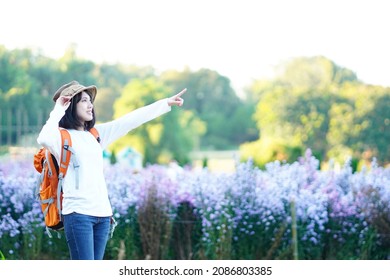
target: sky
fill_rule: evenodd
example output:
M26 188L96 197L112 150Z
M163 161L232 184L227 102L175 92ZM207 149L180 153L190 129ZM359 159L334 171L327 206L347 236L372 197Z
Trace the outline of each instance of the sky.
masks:
M30 48L55 59L60 58L71 44L75 45L79 57L91 60L97 63L119 63L154 67L159 71L171 69L182 70L187 67L194 71L204 68L211 69L229 78L234 89L239 93L254 80L272 78L275 74L275 67L295 57L323 55L339 65L355 72L360 80L366 83L386 86L390 86L390 77L388 69L390 62L390 48L389 31L390 23L389 8L386 0L197 0L33 0L1 0L0 5L0 45L4 45L9 50L17 48Z

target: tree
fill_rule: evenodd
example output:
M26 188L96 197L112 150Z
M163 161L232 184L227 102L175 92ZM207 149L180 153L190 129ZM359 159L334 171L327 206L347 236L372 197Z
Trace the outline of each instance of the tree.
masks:
M251 130L256 129L253 121L246 119L240 108L242 108L243 103L238 97L230 84L230 80L216 72L208 69L201 69L195 72L186 69L182 72L174 71L167 71L161 74L161 79L175 90L185 87L189 88L191 93L187 97L186 103L189 109L194 111L197 116L207 125L207 131L201 139L200 146L201 149L215 149L219 150L226 149L235 148L244 140L252 139ZM240 137L233 133L240 133ZM238 118L233 121L234 116Z
M14 144L18 141L22 134L31 131L27 130L32 124L37 124L37 120L41 115L36 112L40 112L41 103L45 103L38 90L39 86L37 82L32 75L31 71L34 67L35 60L35 56L31 51L27 49L8 51L4 48L0 47L0 127L0 143ZM6 133L2 133L4 130Z
M358 81L355 73L349 69L339 66L332 61L322 56L315 56L311 57L300 57L294 58L278 66L279 75L277 79L281 84L295 88L314 89L318 90L329 89L334 85L340 85L346 82Z
M390 136L390 113L388 109L388 105L390 100L390 93L389 89L378 86L370 86L358 83L346 83L340 88L339 95L339 101L333 104L330 111L330 126L327 138L330 144L328 155L335 158L347 155L357 159L361 159L371 163L372 157L376 157L379 162L385 164L390 162L390 144L388 140Z
M320 160L349 150L361 152L368 143L368 139L363 140L364 129L372 130L372 127L368 128L368 113L374 100L372 95L368 94L368 88L363 85L352 71L341 67L323 57L296 58L283 66L280 75L273 80L273 86L266 82L255 82L249 90L248 96L259 101L256 109L255 118L259 131L259 143L251 148L268 147L272 147L280 151L268 152L270 156L267 160L274 160L278 156L285 154L288 161L288 153L284 151L294 151L312 149L314 153ZM372 140L370 145L374 151L379 151ZM251 147L248 142L245 146L247 155ZM380 125L376 122L382 130L386 129L385 125ZM386 123L380 116L379 124ZM386 151L387 147L382 144L381 149ZM279 143L272 146L266 143ZM360 108L362 104L366 104L365 108ZM378 118L378 114L370 119ZM366 132L365 137L370 134Z
M94 72L97 78L97 84L99 92L99 97L95 101L94 105L99 117L99 121L103 122L111 120L114 115L114 111L113 107L115 100L120 97L124 87L127 83L133 79L144 79L152 77L155 77L155 70L150 67L141 67L118 64L108 64L104 63L100 65L96 65Z

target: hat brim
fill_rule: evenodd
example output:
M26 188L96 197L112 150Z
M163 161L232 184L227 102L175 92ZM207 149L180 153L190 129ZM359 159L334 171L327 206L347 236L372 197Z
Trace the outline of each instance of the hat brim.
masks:
M80 84L73 84L69 86L62 90L61 89L61 88L56 92L53 98L53 100L55 103L60 96L64 96L72 98L79 93L84 91L88 92L91 96L92 103L94 101L97 94L97 90L96 86L92 85L87 87Z
M72 97L81 92L86 91L91 94L91 100L94 101L97 93L97 89L96 86L92 85L91 86L85 87L72 96Z

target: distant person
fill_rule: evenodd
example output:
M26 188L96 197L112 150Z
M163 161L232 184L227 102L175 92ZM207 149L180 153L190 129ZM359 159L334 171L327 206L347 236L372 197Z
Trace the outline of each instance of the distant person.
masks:
M182 106L184 101L181 96L185 93L186 89L174 95L133 111L115 120L105 123L95 125L96 118L93 105L97 92L96 86L83 86L75 80L60 87L55 93L53 98L55 105L48 120L41 130L37 140L39 144L48 149L56 158L58 163L61 152L61 136L59 128L66 128L70 133L74 152L79 164L78 172L78 188L76 188L76 172L71 163L63 184L63 198L62 211L65 235L72 260L102 260L110 232L112 211L103 170L103 151L108 145L137 127L170 111L172 106ZM100 143L87 131L93 127L99 132Z

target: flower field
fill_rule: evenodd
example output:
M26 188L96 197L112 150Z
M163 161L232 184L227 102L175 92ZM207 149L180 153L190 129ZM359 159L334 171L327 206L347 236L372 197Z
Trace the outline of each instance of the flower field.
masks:
M378 166L373 160L371 167L354 173L348 161L339 171L331 167L327 170L319 170L319 163L308 150L305 157L291 164L276 162L269 163L264 170L257 169L251 162L239 163L233 173L215 173L204 169L196 171L187 169L173 170L161 165L151 165L135 173L124 165L108 165L105 170L110 197L118 225L107 247L105 259L286 259L390 259L390 169ZM45 232L41 210L34 196L34 192L38 175L29 161L0 162L0 250L6 259L68 259L69 255L63 233L50 239Z

